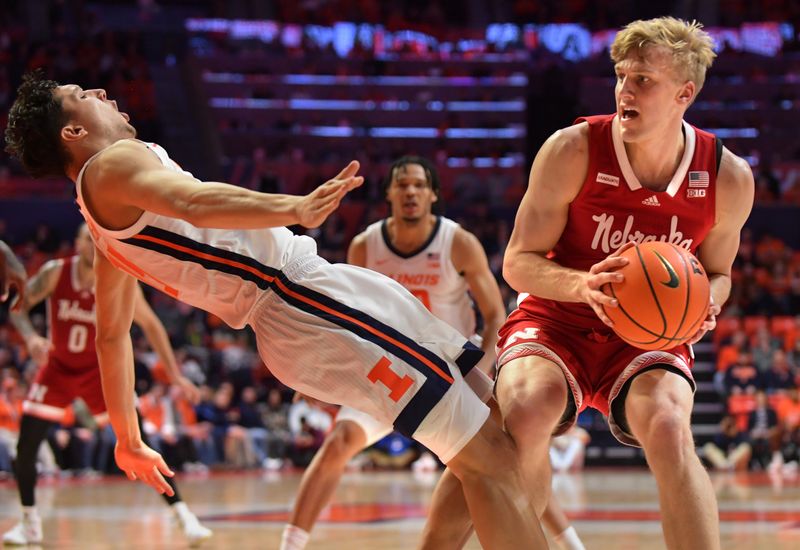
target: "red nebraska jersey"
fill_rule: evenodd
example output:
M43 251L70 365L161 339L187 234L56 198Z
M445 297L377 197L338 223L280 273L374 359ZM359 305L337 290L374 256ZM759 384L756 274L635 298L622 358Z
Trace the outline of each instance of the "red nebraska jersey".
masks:
M642 186L633 172L617 125L616 114L578 118L575 123L587 121L589 125L589 160L588 173L580 191L569 207L568 218L563 233L548 257L563 266L586 271L630 240L638 242L658 240L671 242L694 252L714 225L716 180L721 144L713 135L683 122L685 141L684 155L671 181L663 192L652 191ZM552 301L529 295L519 306L522 310L586 329L608 332L607 328L588 305Z
M50 350L50 358L65 368L78 370L99 368L95 348L95 298L92 290L80 290L78 278L78 255L60 260L63 266L55 289L47 301L49 328L49 337L54 347Z

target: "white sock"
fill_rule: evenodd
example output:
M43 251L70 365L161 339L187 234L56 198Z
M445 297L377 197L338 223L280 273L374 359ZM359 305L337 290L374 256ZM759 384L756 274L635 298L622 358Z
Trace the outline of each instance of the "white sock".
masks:
M553 538L560 549L567 550L586 550L573 526L571 526Z
M38 510L35 505L33 506L22 506L22 513L24 518L34 520L39 518Z
M179 501L171 505L173 512L181 519L193 516L192 512L188 508L185 502Z
M310 533L298 527L289 524L285 528L282 535L280 550L304 550L310 538Z

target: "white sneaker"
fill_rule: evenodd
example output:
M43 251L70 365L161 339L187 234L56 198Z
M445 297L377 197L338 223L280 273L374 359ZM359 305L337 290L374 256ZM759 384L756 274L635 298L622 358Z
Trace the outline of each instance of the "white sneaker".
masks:
M191 546L196 546L213 536L213 531L202 525L197 517L191 513L180 515L178 515L178 521L180 526Z
M31 544L41 544L43 539L42 525L40 517L23 517L23 519L3 535L3 545L24 546Z

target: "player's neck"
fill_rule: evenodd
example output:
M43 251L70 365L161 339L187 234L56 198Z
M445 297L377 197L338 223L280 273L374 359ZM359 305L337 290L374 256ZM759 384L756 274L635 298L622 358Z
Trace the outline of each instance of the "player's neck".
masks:
M66 168L65 172L68 178L75 183L79 174L84 165L96 154L113 144L119 140L88 137L82 142L69 147L68 149L72 160Z
M399 217L391 217L388 221L387 227L391 243L398 251L405 253L412 252L419 249L429 238L436 224L436 216L430 214L417 221L412 221L404 220Z
M641 184L645 187L656 191L665 189L674 175L683 157L685 146L685 138L682 128L682 121L677 127L662 134L674 136L668 139L656 138L651 140L629 143L625 143L626 153L632 169Z

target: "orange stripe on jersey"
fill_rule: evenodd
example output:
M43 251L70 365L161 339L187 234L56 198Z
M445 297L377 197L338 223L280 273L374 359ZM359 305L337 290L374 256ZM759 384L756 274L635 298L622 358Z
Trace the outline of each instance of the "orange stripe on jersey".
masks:
M275 278L265 274L258 269L240 262L205 253L148 235L143 235L139 234L132 237L130 239L150 241L182 252L202 259L210 260L221 263L244 270L268 282L272 283Z
M162 291L174 298L178 298L179 294L178 290L169 285L157 278L146 272L125 257L113 247L109 245L107 248L109 261L115 266L132 275L136 278L148 282L146 278L156 282Z
M314 300L293 291L288 288L279 280L275 278L275 284L285 293L296 299L309 304L320 310L345 320L362 328L368 331L379 338L388 342L408 353L428 367L449 383L455 382L451 376L443 371L435 364L411 348L371 326L359 320L328 307Z

